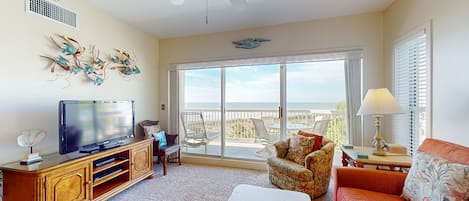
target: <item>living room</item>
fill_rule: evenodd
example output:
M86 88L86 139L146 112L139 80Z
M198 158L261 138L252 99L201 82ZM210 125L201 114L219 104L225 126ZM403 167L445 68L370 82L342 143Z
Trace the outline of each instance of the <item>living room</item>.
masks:
M183 126L181 120L182 104L190 98L178 85L185 86L173 72L196 70L204 67L231 65L237 66L275 64L278 87L274 94L280 106L288 106L288 69L289 62L281 64L274 59L283 59L297 63L308 61L322 61L338 58L351 65L350 53L359 55L361 70L358 77L341 78L344 84L342 98L358 97L360 101L346 106L358 110L369 89L386 88L395 96L395 48L399 43L422 29L426 33L429 71L428 101L425 136L461 145L467 150L469 138L465 131L469 129L467 113L469 112L467 87L469 82L465 77L465 55L469 53L468 29L464 22L468 14L469 2L461 0L442 1L436 0L362 0L354 2L334 1L298 1L287 3L281 1L247 0L242 6L227 0L222 2L206 1L171 1L83 1L59 0L50 2L77 13L77 28L24 11L28 1L10 1L0 8L3 14L0 51L5 69L1 76L3 114L0 141L0 165L18 163L30 149L18 146L17 138L24 131L35 129L45 131L46 137L32 149L44 156L59 151L58 105L60 100L134 100L135 125L144 120L158 120L161 128L169 133L180 133L179 140L183 140ZM162 173L162 165L155 162L155 179L146 180L115 196L117 200L227 200L237 184L248 184L277 189L269 180L266 159L252 160L241 155L229 158L229 146L238 146L224 132L228 126L219 118L219 135L205 153L203 144L199 149L182 147L182 165L169 164L166 177ZM96 84L96 77L83 76L83 72L74 74L57 65L51 73L51 60L41 56L54 57L62 53L51 37L57 41L69 37L76 41L88 51L94 48L109 65L102 83ZM351 144L355 146L371 146L376 127L374 116L364 116L358 132L344 125L347 142L333 140L336 145L334 166L341 166L340 160L342 152L338 151L342 144ZM409 133L404 133L395 125L392 115L385 115L382 126L382 134L386 142L401 145L409 150ZM121 54L116 49L128 52L142 72L131 76L111 68L112 61L108 57ZM220 69L216 100L220 107L217 112L226 118L227 114L220 112L229 109L224 99L232 97L222 83L229 85L229 71ZM279 116L272 125L277 124L278 138L287 139L290 119ZM233 42L252 38L269 39L252 49L238 48ZM169 185L171 177L181 184L172 184L178 187L188 183L182 192L166 187L152 189L152 185ZM317 200L333 200L334 176L331 176L329 189ZM287 107L281 107L275 115L288 114ZM345 116L362 120L361 116L349 112ZM241 150L252 145L237 141ZM253 143L254 148L263 147L262 143ZM245 91L253 90L257 85L250 85ZM198 178L210 174L206 180ZM302 91L303 95L316 92ZM201 188L204 184L214 189ZM151 188L155 193L146 194ZM67 57L71 62L75 57ZM359 87L349 87L353 83Z

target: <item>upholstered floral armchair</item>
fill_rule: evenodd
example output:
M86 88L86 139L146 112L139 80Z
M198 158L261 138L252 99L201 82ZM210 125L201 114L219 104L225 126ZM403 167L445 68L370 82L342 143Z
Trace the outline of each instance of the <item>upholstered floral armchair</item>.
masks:
M289 143L290 139L278 142L274 144L277 152L275 157L269 158L267 162L269 167L269 178L272 183L280 188L290 190L302 192L309 194L312 199L318 197L327 192L330 180L335 144L326 140L324 140L319 150L307 154L304 160L304 165L298 163L287 159L286 156L289 150Z

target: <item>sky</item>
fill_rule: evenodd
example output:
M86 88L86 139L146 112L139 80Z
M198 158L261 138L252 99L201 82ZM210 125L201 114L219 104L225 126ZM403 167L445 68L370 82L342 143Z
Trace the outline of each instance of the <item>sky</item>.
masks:
M330 61L287 64L287 102L294 102L335 103L345 101L345 84L344 61ZM262 65L260 66L232 67L226 69L226 102L267 102L272 103L279 102L280 98L280 65ZM184 72L185 102L194 103L220 102L221 90L221 69L217 68L213 69L187 70Z

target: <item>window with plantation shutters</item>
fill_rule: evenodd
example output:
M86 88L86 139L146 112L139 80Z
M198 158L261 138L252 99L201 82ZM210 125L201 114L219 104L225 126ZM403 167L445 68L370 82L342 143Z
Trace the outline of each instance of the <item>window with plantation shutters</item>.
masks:
M393 57L394 55L393 72L393 89L394 95L398 101L407 111L405 114L393 115L393 132L399 142L406 141L409 154L413 155L425 138L429 137L431 117L430 96L431 87L430 78L430 38L428 28L423 28L417 32L403 39L394 46Z

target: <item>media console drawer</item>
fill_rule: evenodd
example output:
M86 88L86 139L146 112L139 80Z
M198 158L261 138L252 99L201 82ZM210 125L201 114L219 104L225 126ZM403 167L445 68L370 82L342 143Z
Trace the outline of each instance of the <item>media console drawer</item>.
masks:
M19 162L5 165L0 167L4 178L4 201L48 201L97 200L106 200L144 179L149 178L153 178L153 167L152 154L153 138L133 138L129 144L119 147L94 154L85 154L73 153L65 155L55 154L44 156L44 160L40 163L27 166L20 165ZM115 158L106 163L95 168L95 164L110 158Z

